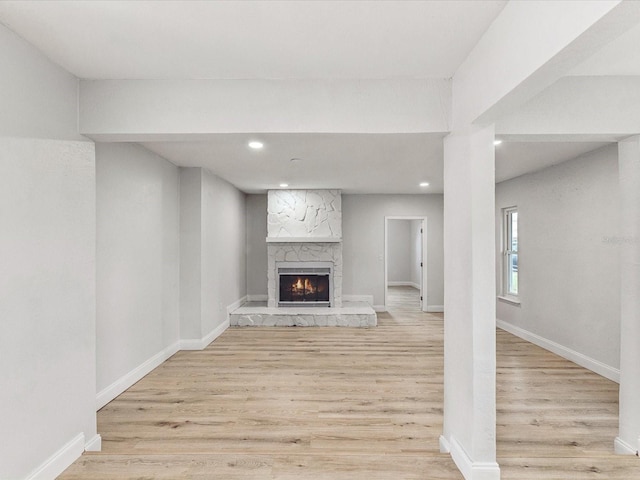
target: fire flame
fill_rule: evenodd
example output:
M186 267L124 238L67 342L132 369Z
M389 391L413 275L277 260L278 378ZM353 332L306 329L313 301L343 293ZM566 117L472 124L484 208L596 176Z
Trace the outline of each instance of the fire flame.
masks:
M314 293L317 291L317 287L313 285L310 279L306 278L298 277L296 282L292 286L292 290L296 292Z

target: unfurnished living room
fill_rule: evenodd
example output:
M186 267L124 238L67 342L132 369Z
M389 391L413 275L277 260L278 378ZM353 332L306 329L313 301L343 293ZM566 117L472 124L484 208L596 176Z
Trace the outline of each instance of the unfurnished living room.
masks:
M640 0L548 1L0 1L0 480L156 479L499 480L633 480L640 475Z

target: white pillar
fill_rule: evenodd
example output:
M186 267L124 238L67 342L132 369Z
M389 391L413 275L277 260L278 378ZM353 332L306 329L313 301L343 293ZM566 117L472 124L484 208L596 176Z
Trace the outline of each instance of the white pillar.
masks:
M455 132L446 137L444 143L444 199L445 309L444 431L441 440L441 450L449 452L466 480L499 480L500 472L496 459L496 422L495 389L496 369L495 328L495 185L494 126L480 128L472 128L464 132Z
M621 322L619 416L619 434L615 441L615 453L628 454L637 454L640 447L640 136L635 136L619 143L620 224L621 294Z

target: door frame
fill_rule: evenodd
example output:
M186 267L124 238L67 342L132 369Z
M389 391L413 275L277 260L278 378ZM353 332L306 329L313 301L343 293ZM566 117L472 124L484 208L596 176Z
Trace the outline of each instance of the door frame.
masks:
M386 312L387 306L388 288L387 284L388 280L388 225L390 220L421 220L422 236L421 254L422 258L422 262L420 292L422 298L421 303L421 310L427 313L428 305L427 296L428 274L427 262L428 260L428 252L427 247L428 243L427 238L428 229L427 231L428 220L427 216L385 216L384 241L384 307Z

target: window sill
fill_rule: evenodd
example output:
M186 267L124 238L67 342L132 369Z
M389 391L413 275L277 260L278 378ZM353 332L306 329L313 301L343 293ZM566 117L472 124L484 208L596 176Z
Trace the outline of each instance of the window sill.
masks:
M498 300L499 300L506 303L518 306L522 305L519 299L519 298L511 296L497 296Z

